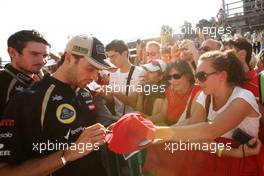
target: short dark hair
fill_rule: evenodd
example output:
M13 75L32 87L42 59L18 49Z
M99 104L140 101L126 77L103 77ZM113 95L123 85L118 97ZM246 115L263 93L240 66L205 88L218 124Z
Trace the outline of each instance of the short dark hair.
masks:
M246 52L246 62L248 66L250 66L250 62L252 57L252 46L247 40L247 39L240 37L238 37L232 40L230 40L227 42L223 44L226 45L233 47L232 46L237 49L240 50L245 50Z
M125 51L127 51L128 55L129 53L128 45L122 40L114 40L112 41L108 44L107 44L105 48L106 48L106 51L112 51L112 50L117 52L121 54Z
M174 69L178 71L179 71L180 74L183 74L187 76L190 83L191 84L193 85L195 82L195 80L193 70L189 63L186 60L180 59L173 62L170 62L167 67L166 76L166 77L169 75L169 71L172 69Z
M201 54L200 60L208 60L211 64L213 68L217 71L221 72L222 71L226 71L228 76L227 81L229 83L232 85L237 86L241 86L246 79L245 72L241 63L238 59L233 51L229 50L224 52L218 51L211 51L207 52L202 55Z
M47 46L51 47L51 46L44 37L44 36L37 31L35 30L22 30L13 34L8 38L7 43L8 47L10 47L14 48L17 52L21 54L23 49L24 49L27 43L28 42L32 41L42 43Z

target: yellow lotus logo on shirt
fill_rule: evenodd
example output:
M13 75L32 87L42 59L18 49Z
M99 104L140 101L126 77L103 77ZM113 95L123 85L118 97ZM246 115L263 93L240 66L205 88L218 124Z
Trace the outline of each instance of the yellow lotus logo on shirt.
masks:
M73 122L75 120L76 116L76 112L72 105L68 104L62 104L57 108L56 113L57 119L61 122L65 124L69 124Z

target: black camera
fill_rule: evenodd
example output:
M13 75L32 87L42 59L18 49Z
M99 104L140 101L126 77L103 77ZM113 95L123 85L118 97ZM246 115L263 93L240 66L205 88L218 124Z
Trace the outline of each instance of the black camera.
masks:
M248 145L248 146L253 148L255 147L257 143L252 144L254 145L248 143L248 141L252 139L254 137L250 136L250 135L239 128L235 129L237 130L234 130L232 137L232 139L236 140L237 141L241 143L239 144L244 144Z

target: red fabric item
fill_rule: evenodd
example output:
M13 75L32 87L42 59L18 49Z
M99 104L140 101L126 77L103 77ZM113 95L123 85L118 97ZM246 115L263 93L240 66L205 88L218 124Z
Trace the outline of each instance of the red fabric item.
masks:
M164 143L156 145L148 146L148 152L145 164L143 169L144 173L150 173L154 176L176 176L180 175L189 176L196 176L200 175L205 176L258 176L264 176L264 146L262 146L262 150L258 156L252 156L243 158L225 157L225 156L218 158L216 154L207 152L186 150L187 151L176 151L173 153L165 149ZM238 143L230 139L223 138L219 138L215 141L226 144L231 142L233 147L238 146Z
M119 154L128 154L133 152L137 150L140 150L147 147L148 145L140 147L139 144L147 139L149 140L153 140L154 138L154 129L155 131L154 124L150 121L145 119L141 114L135 113L128 113L118 120L112 129L112 133L107 135L106 138L107 143L108 141L108 148L112 151Z
M188 100L190 96L196 96L197 92L198 92L202 89L201 88L195 85L192 89L185 94L183 95L175 94L171 87L170 87L166 90L165 95L167 99L168 103L167 113L166 117L168 118L166 120L172 124L176 123L179 119L181 115L184 111L187 105Z
M246 73L246 78L249 80L242 85L243 88L248 90L252 92L255 96L255 97L259 97L259 81L257 72L254 70L252 70Z

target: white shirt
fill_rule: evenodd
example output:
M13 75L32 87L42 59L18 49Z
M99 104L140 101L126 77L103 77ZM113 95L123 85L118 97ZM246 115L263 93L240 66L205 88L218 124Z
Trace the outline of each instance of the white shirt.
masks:
M249 103L252 108L259 114L258 118L254 117L248 117L250 116L245 117L243 121L234 128L222 135L222 137L228 138L232 138L233 131L237 128L239 128L250 135L254 137L258 137L259 123L259 119L261 116L255 96L249 91L245 89L239 87L235 87L233 91L226 104L218 110L214 112L212 105L212 98L211 96L211 101L209 109L208 118L207 116L209 123L211 120L211 122L215 120L218 114L222 113L231 103L234 99L241 98L248 103ZM196 101L200 104L205 108L206 95L202 92L198 96ZM232 118L232 114L230 114L230 118ZM239 108L238 106L238 110L239 112Z
M260 33L253 33L252 36L252 41L253 43L260 42L261 42L261 38L262 38Z
M129 72L125 73L121 73L119 68L116 72L112 73L110 73L110 77L109 84L114 92L120 92L124 94L125 96L126 89L126 85ZM144 70L139 67L135 66L135 68L130 81L130 87L128 96L131 92L135 91L140 80L140 76L141 78L144 74ZM121 117L123 114L124 104L119 100L115 97L114 96L115 107L115 111L117 115ZM125 113L128 113L133 111L133 110L130 106L126 106L126 110Z

